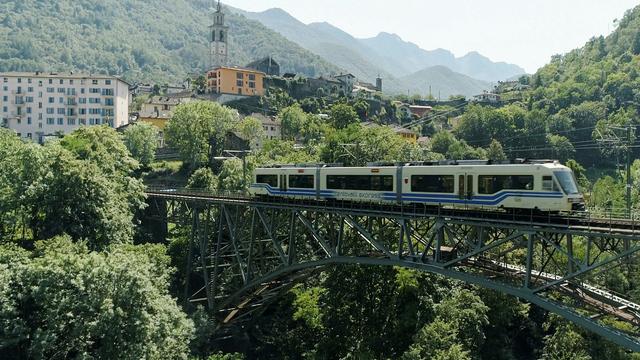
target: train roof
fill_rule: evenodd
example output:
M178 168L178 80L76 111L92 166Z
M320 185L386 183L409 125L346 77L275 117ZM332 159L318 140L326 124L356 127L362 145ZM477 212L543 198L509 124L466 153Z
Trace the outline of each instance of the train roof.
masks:
M345 166L341 163L316 163L294 164L276 164L260 167L261 169L286 168L370 168L393 167L403 166L404 167L425 167L476 166L524 166L541 165L548 168L566 168L556 160L542 160L516 159L514 160L499 161L485 160L447 160L435 161L413 162L378 162L368 163L367 166Z

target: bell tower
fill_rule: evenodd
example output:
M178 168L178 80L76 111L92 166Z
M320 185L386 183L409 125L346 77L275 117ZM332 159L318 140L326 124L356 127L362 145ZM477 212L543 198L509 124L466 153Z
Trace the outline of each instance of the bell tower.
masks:
M209 65L210 69L221 66L228 66L228 28L225 24L224 14L219 0L218 0L216 9L213 15L213 24L209 26L210 46L210 61Z

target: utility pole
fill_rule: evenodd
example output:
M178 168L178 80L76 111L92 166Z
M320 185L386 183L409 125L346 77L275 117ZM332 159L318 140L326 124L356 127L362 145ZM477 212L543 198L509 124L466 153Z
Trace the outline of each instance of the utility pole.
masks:
M627 134L626 169L626 175L627 179L626 184L626 200L627 218L631 218L631 190L632 186L631 179L631 124L628 124L627 129Z

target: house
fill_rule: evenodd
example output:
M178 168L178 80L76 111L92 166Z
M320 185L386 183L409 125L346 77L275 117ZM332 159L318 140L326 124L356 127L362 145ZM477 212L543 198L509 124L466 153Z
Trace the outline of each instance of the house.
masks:
M418 135L414 132L408 129L401 127L397 125L389 125L388 127L395 133L400 136L404 139L412 143L417 143ZM373 128L382 126L372 122L364 122L360 124L364 127Z
M432 107L431 106L413 105L409 105L409 109L412 115L418 118L422 118L432 111Z
M261 96L265 94L264 81L265 73L257 70L234 67L221 66L207 72L206 79L207 83L206 92L209 94L227 94L245 96Z
M356 78L353 74L348 73L346 74L341 74L333 77L337 80L344 84L346 94L351 94L352 91L357 79Z
M116 77L105 75L45 72L0 72L0 125L13 130L23 139L41 143L49 135L67 134L82 126L107 125L113 128L121 127L129 122L130 84Z
M474 101L484 103L499 103L501 99L500 95L496 94L485 91L481 94L477 95L474 96Z
M245 66L247 69L251 69L259 71L264 73L270 76L280 76L280 65L270 56L257 60Z
M393 101L392 104L396 105L397 113L397 118L405 120L412 119L412 113L409 104L403 103L399 101Z
M164 147L165 144L164 139L164 131L167 122L173 114L173 112L178 105L190 102L196 100L191 97L154 96L142 104L141 110L138 114L138 121L149 123L155 126L160 130L159 135L159 147Z
M412 143L416 143L418 138L418 135L414 132L408 129L399 126L393 125L394 126L390 126L393 131L404 139Z

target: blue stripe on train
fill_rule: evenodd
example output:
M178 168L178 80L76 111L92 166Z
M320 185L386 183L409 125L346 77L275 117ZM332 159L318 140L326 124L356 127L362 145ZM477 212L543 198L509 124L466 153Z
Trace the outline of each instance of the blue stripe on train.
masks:
M534 198L542 198L553 199L562 198L563 194L559 192L532 192L510 191L506 191L490 195L483 195L473 196L471 200L461 199L455 194L431 194L403 193L400 200L407 201L433 203L472 204L477 205L496 205L509 197ZM251 187L258 188L265 188L270 194L277 195L287 195L316 196L316 191L312 189L308 190L302 189L291 189L283 191L266 184L252 184ZM396 193L385 192L379 199L390 201L394 201L398 198ZM338 196L340 194L335 191L325 190L320 190L320 196L327 198Z

